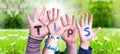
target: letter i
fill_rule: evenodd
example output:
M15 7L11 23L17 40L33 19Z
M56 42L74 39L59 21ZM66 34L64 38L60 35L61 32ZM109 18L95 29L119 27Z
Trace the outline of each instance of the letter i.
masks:
M54 23L54 31L56 31L56 23Z

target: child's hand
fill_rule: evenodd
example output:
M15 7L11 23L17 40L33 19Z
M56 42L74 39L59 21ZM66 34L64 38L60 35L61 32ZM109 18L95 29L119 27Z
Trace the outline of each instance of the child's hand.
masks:
M51 35L56 36L60 35L62 33L64 33L62 32L66 29L63 27L62 28L62 24L60 20L60 12L58 8L56 12L58 13L56 15L55 10L53 7L52 12L52 18L50 14L51 14L51 11L47 11L47 15L50 23L48 24L48 28Z
M66 42L67 48L67 50L68 54L77 54L77 44L76 46L77 41L76 43L78 33L78 29L76 28L75 27L76 23L74 22L77 21L74 17L73 15L72 18L72 23L70 23L70 19L66 13L66 17L67 23L66 25L63 18L61 18L61 19L63 26L63 27L67 27L67 29L65 29L64 33L61 34L62 39Z
M66 25L63 18L61 18L61 19L63 27L67 27L64 32L64 33L61 34L63 40L68 44L76 43L77 36L78 32L77 28L75 28L75 23L76 25L75 21L77 21L74 17L73 15L72 18L72 23L70 23L70 19L66 13L66 17L67 23Z
M49 22L45 16L46 16L45 13L46 8L44 7L43 7L39 17L37 17L37 8L34 9L34 18L33 22L30 18L29 14L26 15L27 19L28 20L30 29L28 30L30 30L30 34L33 38L38 39L43 38L47 33L48 35L48 31L47 26L48 22Z
M81 24L80 26L77 20L77 24L80 36L81 43L81 47L85 49L88 49L89 47L90 40L92 40L96 35L101 28L99 27L94 31L92 31L92 24L93 16L91 14L89 24L88 21L88 13L86 13L86 17L85 18L83 14L82 13L81 20Z

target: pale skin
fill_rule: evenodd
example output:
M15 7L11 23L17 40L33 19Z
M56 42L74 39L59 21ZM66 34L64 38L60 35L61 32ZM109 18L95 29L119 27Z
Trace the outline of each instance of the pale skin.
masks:
M33 20L31 20L30 16L27 12L26 17L27 19L29 24L30 30L29 28L30 32L30 36L35 39L39 39L37 40L42 39L48 34L49 31L51 35L55 36L59 35L63 32L65 32L63 31L67 28L66 27L62 27L62 23L60 23L60 12L58 8L57 10L57 14L55 14L55 10L53 7L52 12L52 16L50 16L51 12L51 11L48 10L46 15L45 11L46 13L46 9L47 8L43 7L39 17L37 15L37 8L34 9ZM47 40L49 45L53 46L53 47L57 46L56 43L57 43L57 39L53 39L49 38ZM44 54L54 54L54 51L49 49L45 47L43 53ZM40 35L36 34L38 33L36 28L33 28L36 26L41 26L40 31ZM56 31L54 31L54 29L53 24L56 23L57 29L56 27Z
M94 32L92 31L92 20L93 20L93 18L91 14L90 19L88 24L88 13L86 13L86 15L85 15L86 17L84 17L83 13L81 17L81 25L80 26L77 20L75 20L76 21L76 23L74 22L74 17L72 17L72 22L73 24L70 24L70 20L68 19L68 15L66 15L66 19L67 19L67 25L65 25L64 20L63 19L61 20L63 23L62 24L63 24L63 26L71 26L71 28L74 28L73 30L73 34L72 35L70 35L70 37L67 36L69 34L67 32L69 28L65 30L65 32L61 35L62 36L62 38L66 43L67 44L67 52L68 52L68 54L77 54L76 39L77 39L77 34L78 34L78 31L79 31L79 34L80 34L80 39L81 41L80 41L80 47L87 50L89 49L90 40L92 40L101 28L99 27ZM90 32L90 35L89 36L85 36L86 33L85 32L84 30L86 27L89 27L89 32ZM75 25L77 23L77 27L79 28L76 30L75 26L72 25ZM79 30L77 31L77 30Z
M39 17L37 15L37 8L34 9L33 20L31 20L30 16L27 12L26 17L28 21L29 25L30 29L29 27L31 37L39 40L40 39L46 37L44 36L48 34L48 30L47 27L48 21L45 14L46 9L47 8L43 7ZM38 33L36 28L33 28L36 26L41 26L40 31L40 35L36 34Z
M47 12L47 16L49 20L50 23L48 25L48 29L51 35L53 35L55 37L63 33L64 31L67 27L63 27L61 22L60 21L60 10L58 8L56 12L55 11L54 7L52 10L52 17L51 15L51 11L49 9ZM48 38L47 40L49 45L53 47L56 47L57 45L57 43L58 39L56 39ZM45 46L43 53L44 54L54 54L55 52L54 51L49 49ZM56 31L54 31L54 23L55 23L57 27L56 26ZM57 14L54 13L56 13L57 11Z
M51 25L53 21L56 21L54 20L52 21L48 20L47 14L49 15L51 13L46 12L48 13L46 14L45 15L46 10L47 9L43 7L39 17L37 17L37 8L34 9L34 15L33 13L34 17L33 15L34 20L32 21L29 14L26 15L29 25L30 29L29 28L30 32L30 36L35 39L39 39L37 40L42 39L48 34L48 32L49 30L52 35L56 35L59 33L55 34L56 33L54 31L51 31L52 30L48 28L50 28L54 25ZM54 40L49 38L49 42L48 43L52 46L56 46L56 44L57 40ZM54 54L54 51L50 50L46 48L45 49L43 52L43 54L50 54L48 53L53 54ZM41 25L40 31L41 31L39 36L37 33L37 29L33 27L38 26L40 25L40 27ZM58 21L57 19L56 22ZM57 26L59 26L58 24ZM59 32L61 32L60 30ZM53 32L54 32L53 34L52 32Z
M66 42L66 45L67 45L67 52L68 52L68 54L77 54L77 45L76 44L78 44L76 43L78 32L77 28L75 27L76 22L75 21L77 21L77 19L76 20L74 16L72 16L72 22L70 22L70 19L69 17L68 14L66 14L66 20L67 20L67 24L65 24L65 22L64 22L63 18L61 18L62 23L63 27L66 27L66 26L71 26L64 31L64 33L61 34L62 38ZM72 29L73 32L73 34L70 35L70 34L68 34L68 31L69 29ZM68 36L69 35L69 36Z
M92 26L93 16L91 14L90 19L89 21L88 18L88 13L86 13L84 17L84 14L81 15L81 22L79 22L82 24L79 24L78 20L77 23L77 25L79 33L80 39L81 40L80 43L80 47L84 49L88 50L89 48L90 41L94 38L99 31L100 31L101 27L99 27L94 31L92 31ZM85 31L83 30L87 27L89 27L90 36L89 34L89 36L85 36Z
M65 24L63 19L64 18L60 17L60 12L58 8L57 10L57 14L55 14L55 10L53 7L52 12L52 17L51 15L51 11L48 10L46 15L46 13L45 10L46 12L46 8L42 8L42 10L39 17L37 15L37 8L35 8L34 11L33 18L34 18L32 21L28 13L26 16L29 24L30 30L29 28L30 32L30 35L31 37L39 40L39 39L43 39L48 33L49 31L51 35L56 36L61 35L63 40L66 42L67 46L67 50L68 54L77 54L77 48L76 43L77 35L79 32L80 38L80 47L87 50L89 49L90 40L92 40L94 38L101 28L99 27L94 31L92 31L92 22L93 18L91 14L89 22L88 20L88 13L85 14L85 17L82 13L80 25L79 23L74 17L73 15L72 18L72 23L71 23L68 15L66 13L67 24ZM48 38L47 40L49 45L55 47L57 46L57 39ZM46 47L45 46L43 53L44 54L54 54L54 51L49 49ZM90 27L89 28L90 35L89 36L85 36L85 34L86 34L84 30L86 27ZM40 31L40 35L36 34L38 33L36 28L33 27L35 26L41 26ZM73 30L73 34L68 37L68 33L67 33L69 29L72 29ZM54 27L53 27L54 25L52 24L56 23L56 31L54 31ZM77 24L77 28L76 29L75 24Z

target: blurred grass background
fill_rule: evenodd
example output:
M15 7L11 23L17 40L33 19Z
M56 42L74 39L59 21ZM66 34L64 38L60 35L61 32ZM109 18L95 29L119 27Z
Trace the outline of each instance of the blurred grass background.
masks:
M40 14L40 12L42 7L46 7L46 8L51 10L51 8L59 8L61 11L61 16L65 16L63 15L67 13L70 15L75 15L77 19L79 19L80 22L80 15L86 12L90 13L88 14L93 14L94 19L93 22L93 28L100 26L103 28L91 42L91 46L93 49L93 54L120 54L120 46L119 42L120 38L120 4L120 0L51 0L53 1L49 0L0 0L0 54L24 54L26 47L27 40L29 32L28 27L29 29L25 14L28 13L30 13L32 18L33 10L36 6L37 7ZM64 46L65 44L61 39L58 44L62 42L62 46L59 46L60 47L60 51L64 51L65 47L65 45L63 48L63 44ZM44 45L42 42L41 46L41 50L44 46ZM79 37L77 41L78 43L78 47L79 45Z

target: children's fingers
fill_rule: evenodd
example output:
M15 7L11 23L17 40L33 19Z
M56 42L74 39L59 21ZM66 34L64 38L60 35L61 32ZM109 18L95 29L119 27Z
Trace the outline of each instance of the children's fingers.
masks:
M75 26L75 16L73 14L72 19L72 25Z
M94 32L95 35L94 36L100 31L101 27L98 27Z
M28 13L26 15L27 20L29 23L30 25L32 22Z
M92 28L93 16L94 15L91 15L90 18L89 24Z
M69 14L66 14L66 18L68 26L70 23L70 19L68 15Z
M86 15L85 21L85 25L88 25L88 14L87 11L85 15Z
M47 17L50 23L51 19L52 21L51 15L50 17L51 11L49 9L47 12Z
M78 20L76 21L77 25L77 28L80 29L80 26Z
M79 24L78 19L76 23L77 23L77 26L80 38L81 38L81 40L85 38L81 33L83 33L79 30L81 30L81 26Z
M81 18L81 26L84 26L84 15L82 13Z
M55 19L55 8L52 8L52 18Z
M49 21L49 18L48 20L47 15L45 15L45 20L44 18L42 23L45 25L48 25Z
M60 11L61 10L57 9L57 17L55 18L59 18L60 16Z
M79 20L75 19L75 28L77 28L77 21Z
M40 18L39 19L44 17L44 16L46 9L47 8L43 7L40 14Z
M101 27L98 27L94 32L94 34L90 34L92 35L88 37L88 39L89 41L94 38L99 31L100 31Z
M34 8L34 22L37 21L37 8Z
M63 26L65 26L65 22L63 18L62 19L62 15L61 18L60 18Z

